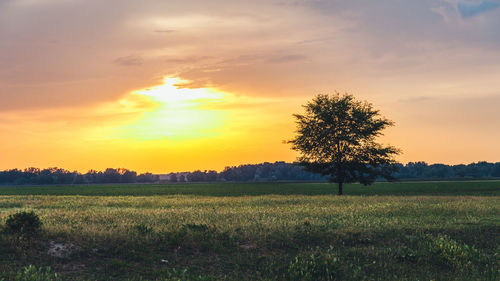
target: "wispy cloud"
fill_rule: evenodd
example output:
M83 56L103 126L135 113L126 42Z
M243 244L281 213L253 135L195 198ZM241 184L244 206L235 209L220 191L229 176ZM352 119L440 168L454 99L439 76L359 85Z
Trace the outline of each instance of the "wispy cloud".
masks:
M417 97L413 97L401 99L400 98L399 102L411 104L416 103L426 102L430 101L435 100L435 98L430 96L415 96Z
M176 31L177 30L169 29L159 29L155 30L155 32L160 33L172 33Z
M271 57L266 61L273 63L285 63L299 61L306 59L306 56L302 55L285 55L281 56L277 56Z
M488 0L484 0L480 2L458 2L457 7L460 14L463 18L469 18L477 16L486 12L494 10L500 7L500 3L498 1Z
M128 56L120 57L115 59L114 62L117 64L125 66L138 66L142 65L144 61L142 57L139 55L130 55Z

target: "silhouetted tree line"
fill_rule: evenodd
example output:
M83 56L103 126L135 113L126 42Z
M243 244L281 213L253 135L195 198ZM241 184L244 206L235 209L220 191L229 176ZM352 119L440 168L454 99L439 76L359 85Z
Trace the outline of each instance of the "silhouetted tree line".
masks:
M301 167L297 165L280 161L280 162L271 163L251 164L227 167L221 172L217 172L212 170L206 171L200 171L177 173L170 173L164 179L171 182L199 182L222 181L236 181L240 182L255 181L318 181L326 179L326 178L318 174L311 173L306 171Z
M269 163L265 163L252 165L243 165L232 167L227 167L220 173L222 178L228 181L280 181L284 180L297 181L317 181L326 179L326 177L320 176L322 175L305 171L303 167L291 163L281 162Z
M489 163L484 161L482 162L473 163L466 165L462 164L456 165L434 164L429 165L425 162L411 162L405 165L400 164L396 164L397 168L397 172L393 175L399 179L469 179L492 178L496 178L500 177L500 162L494 163Z
M292 163L281 162L267 163L251 164L227 167L222 172L210 171L199 171L179 173L172 173L168 175L167 181L176 182L195 182L228 181L244 182L253 181L323 181L328 179L328 176L322 176L318 174L305 171L303 167ZM446 179L470 179L493 178L500 178L500 162L496 163L481 162L464 165L455 165L433 164L430 165L425 162L411 162L405 165L401 164L395 164L396 171L393 175L394 178L402 180L415 179L431 179L435 180Z
M143 183L158 182L158 176L150 173L138 174L136 172L121 168L117 169L108 168L104 171L99 171L91 170L84 174L82 174L76 171L70 171L59 168L54 168L40 169L31 167L23 170L16 169L0 171L0 184L80 184L103 183Z
M147 173L141 174L125 169L115 169L109 168L104 171L91 170L84 174L57 168L40 169L36 168L27 168L23 170L16 169L0 171L0 184L81 184L104 183L152 183L162 180L172 182L203 182L226 181L246 182L259 181L326 181L328 177L305 171L303 167L292 163L281 162L267 163L251 164L227 167L221 173L212 170L177 173L171 173L162 178L158 175ZM467 179L500 178L500 162L495 163L479 162L466 165L462 164L458 165L430 164L423 162L411 162L405 165L401 164L395 164L397 169L393 176L398 179L423 179Z

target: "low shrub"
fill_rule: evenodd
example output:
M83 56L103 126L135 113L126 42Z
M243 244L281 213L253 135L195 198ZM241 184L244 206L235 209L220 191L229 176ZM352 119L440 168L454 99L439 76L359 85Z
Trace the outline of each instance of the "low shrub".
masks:
M448 235L444 235L437 237L430 235L423 235L412 238L407 241L408 245L396 249L395 252L394 257L400 261L405 262L409 262L426 263L461 271L473 270L487 263L487 257L484 253L472 246L462 243L450 238Z
M338 275L340 263L338 258L335 254L331 245L326 251L320 248L316 248L310 255L301 255L297 256L289 264L285 278L287 280L334 280L339 279Z
M62 280L58 274L53 272L52 271L50 267L41 268L43 267L37 268L36 266L30 265L27 267L25 267L25 269L17 273L17 274L14 280L17 281L57 281Z
M40 231L42 225L42 221L40 220L39 216L32 211L26 212L28 211L23 211L11 215L7 218L6 223L6 232L13 233L21 235L26 235L30 236Z
M462 269L469 268L482 263L482 256L478 250L473 246L468 246L468 245L459 243L448 236L444 235L434 240L431 251L434 256L440 263L455 269Z

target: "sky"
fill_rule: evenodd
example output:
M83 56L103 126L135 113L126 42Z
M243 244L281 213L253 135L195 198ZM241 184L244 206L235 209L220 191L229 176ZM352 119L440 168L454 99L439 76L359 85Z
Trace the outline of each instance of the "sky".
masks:
M222 170L226 166L260 162L293 161L297 155L284 140L292 139L296 130L292 114L303 112L301 106L318 94L349 93L368 101L395 123L379 141L401 148L400 162L420 161L451 164L485 161L500 162L500 113L500 0L383 0L379 1L287 0L136 1L58 0L0 0L0 169L55 166L83 172L111 167L159 173L200 169Z

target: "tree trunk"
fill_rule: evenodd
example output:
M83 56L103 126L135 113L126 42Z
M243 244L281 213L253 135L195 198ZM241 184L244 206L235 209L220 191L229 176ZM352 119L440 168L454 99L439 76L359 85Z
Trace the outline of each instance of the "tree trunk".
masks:
M340 182L338 184L338 194L340 197L343 193L343 184L344 183Z

